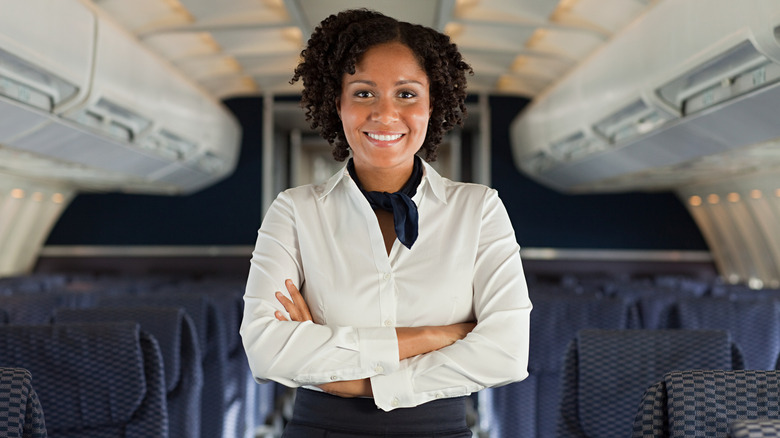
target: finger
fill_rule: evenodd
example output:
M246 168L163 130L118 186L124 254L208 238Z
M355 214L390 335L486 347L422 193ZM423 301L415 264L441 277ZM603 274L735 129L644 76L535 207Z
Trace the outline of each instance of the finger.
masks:
M312 320L311 315L307 304L297 288L292 281L293 280L288 279L285 283L289 293L292 299L295 304L296 308L300 313L304 320Z
M280 321L288 321L288 319L283 315L281 311L276 311L274 314L275 317Z
M301 313L295 303L286 297L280 292L276 292L276 297L278 301L282 304L290 316L291 320L296 321L300 321L299 317Z

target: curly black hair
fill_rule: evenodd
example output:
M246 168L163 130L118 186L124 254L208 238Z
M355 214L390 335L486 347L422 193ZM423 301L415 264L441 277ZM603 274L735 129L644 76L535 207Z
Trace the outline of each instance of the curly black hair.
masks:
M434 161L444 133L457 125L462 126L466 111L466 72L473 74L471 67L464 61L455 44L451 42L449 37L433 29L424 26L403 22L368 9L352 9L325 18L313 33L301 55L301 59L290 82L292 84L302 79L304 87L300 104L306 109L306 119L314 130L320 128L320 133L333 147L333 157L339 161L344 161L349 155L348 145L336 107L336 103L341 94L343 74L354 74L356 65L366 51L376 45L392 42L400 42L410 48L428 77L430 86L431 113L423 146L426 161Z

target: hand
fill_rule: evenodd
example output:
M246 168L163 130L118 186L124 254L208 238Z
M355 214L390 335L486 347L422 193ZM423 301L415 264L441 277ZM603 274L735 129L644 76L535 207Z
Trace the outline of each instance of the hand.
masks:
M290 319L296 322L313 321L309 308L307 304L297 288L289 278L285 283L291 299L289 299L280 292L276 292L276 297L290 315ZM279 321L288 321L281 311L276 311L274 315Z
M440 349L450 345L457 341L466 337L475 327L476 323L470 322L441 326L405 327L400 327L396 328L399 345L399 359L401 360Z
M476 327L476 323L470 322L465 323L460 323L438 327L438 333L442 343L446 346L464 338Z
M366 378L367 379L340 381L323 384L317 387L330 394L346 398L359 397L357 396L372 397L373 393L370 380Z

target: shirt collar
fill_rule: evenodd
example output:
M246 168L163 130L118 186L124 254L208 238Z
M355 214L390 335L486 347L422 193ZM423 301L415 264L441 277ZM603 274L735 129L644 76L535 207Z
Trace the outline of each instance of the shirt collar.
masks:
M446 205L447 201L444 186L443 178L427 162L423 161L424 171L422 184L427 180L431 188L433 195ZM354 183L349 175L346 165L345 165L326 182L316 187L316 190L319 200L324 198L343 180L347 180Z

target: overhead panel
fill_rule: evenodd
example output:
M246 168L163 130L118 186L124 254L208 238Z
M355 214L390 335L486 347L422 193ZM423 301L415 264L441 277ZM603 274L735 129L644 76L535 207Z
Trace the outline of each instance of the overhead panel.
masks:
M775 30L780 24L780 12L771 0L756 0L749 7L725 0L669 0L657 3L640 19L633 23L532 103L514 122L512 128L513 149L517 166L542 182L562 191L574 192L635 190L642 187L653 190L673 187L685 177L687 162L780 138L780 125L776 123L772 108L780 96L780 46ZM582 137L577 147L589 153L572 154L561 143ZM586 146L601 140L604 147ZM666 170L674 166L679 172L673 174Z

